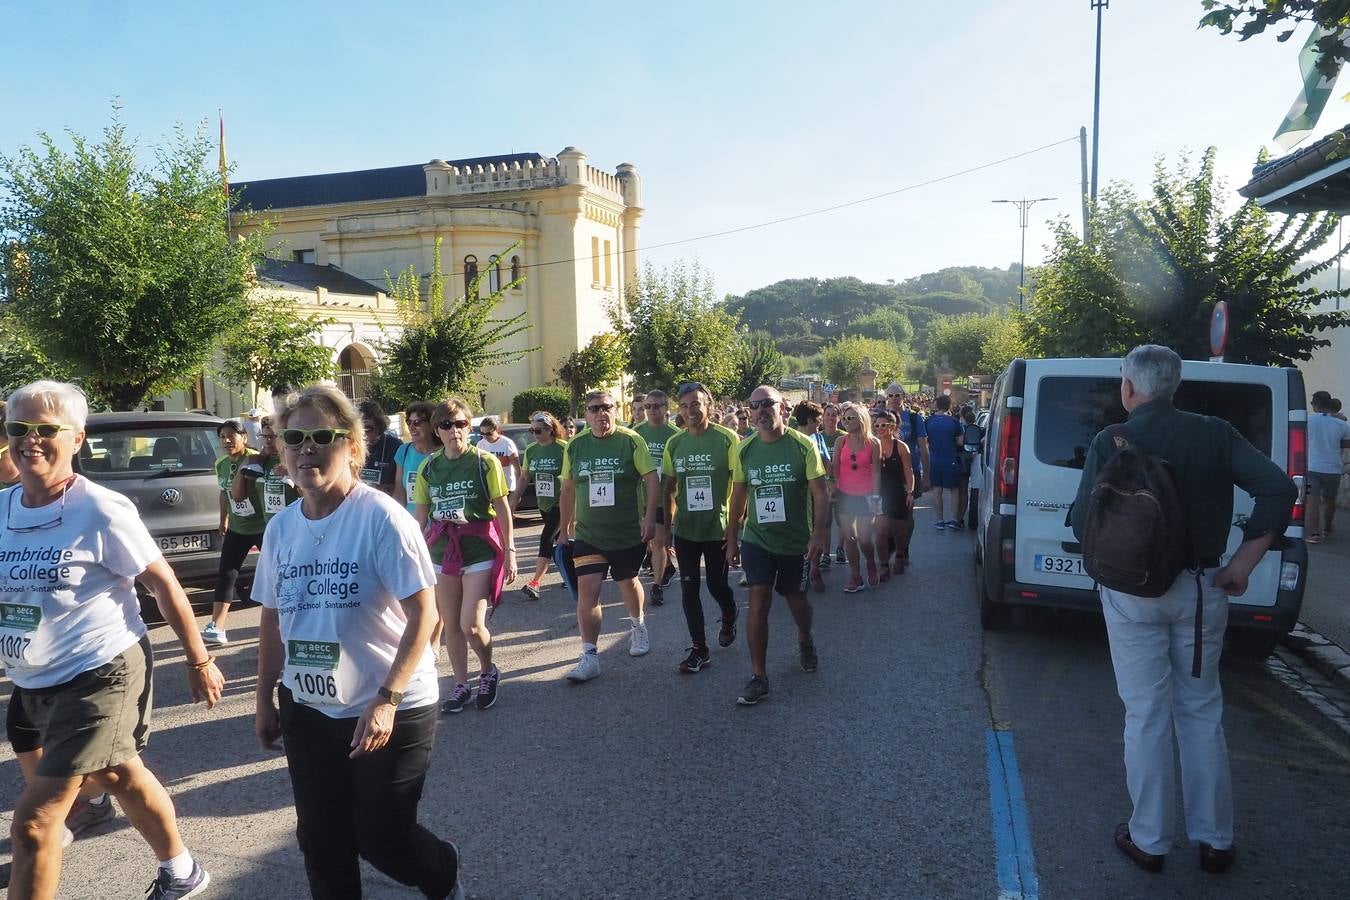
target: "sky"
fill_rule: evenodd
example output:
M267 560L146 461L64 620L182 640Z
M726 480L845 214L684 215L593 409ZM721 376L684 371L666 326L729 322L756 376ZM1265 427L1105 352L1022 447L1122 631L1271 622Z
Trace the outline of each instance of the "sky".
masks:
M725 293L741 293L785 278L854 275L868 281L899 280L954 264L1005 268L1020 257L1017 211L997 199L1055 197L1034 207L1025 245L1028 266L1044 258L1052 218L1080 221L1080 147L1076 140L996 165L987 165L1091 130L1095 20L1089 0L973 0L965 3L721 0L483 4L399 2L172 4L135 0L70 0L60 5L0 0L0 152L9 156L44 132L95 135L108 124L114 99L148 159L179 123L215 129L223 109L233 181L241 181L518 152L556 153L573 144L605 171L627 161L637 166L643 184L642 260L659 265L698 260ZM1197 26L1200 0L1115 0L1103 15L1099 183L1122 180L1146 190L1156 159L1217 146L1219 172L1236 191L1301 87L1296 57L1305 33L1282 45L1267 35L1243 42ZM1312 139L1350 120L1349 77L1334 96ZM890 196L839 210L704 240L688 240L880 195Z

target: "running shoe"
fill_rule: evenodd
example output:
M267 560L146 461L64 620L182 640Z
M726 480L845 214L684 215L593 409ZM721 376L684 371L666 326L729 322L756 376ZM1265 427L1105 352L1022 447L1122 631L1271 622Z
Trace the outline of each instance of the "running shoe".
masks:
M799 642L800 664L803 671L807 673L812 673L816 671L818 664L818 659L812 639L804 642Z
M932 527L937 530L944 530L948 527L948 523L942 520L938 520L933 523Z
M500 674L497 667L493 665L490 671L480 674L477 692L475 698L475 705L478 710L487 710L496 702Z
M833 557L827 552L822 554L819 564L819 568L823 570L828 570L831 566L833 562Z
M767 698L769 691L768 679L755 675L747 683L737 700L738 705L752 706Z
M651 600L653 606L664 606L664 589L662 584L652 583L650 592Z
M443 714L456 714L463 710L470 696L470 690L467 684L461 683L455 685L449 697L441 703L439 711Z
M115 817L116 809L112 803L111 799L105 792L103 803L98 803L78 797L67 816L65 821L66 825L73 833L78 834L90 828L108 821Z
M878 570L875 561L869 559L866 563L867 583L869 587L876 587L879 582Z
M533 580L522 586L522 592L531 600L540 600L539 582Z
M724 648L729 646L734 643L737 635L736 620L735 616L729 619L724 617L721 620L721 625L718 638L719 646Z
M157 877L147 890L146 900L181 900L197 895L207 887L210 881L210 876L202 866L194 860L192 873L185 879L174 878L164 867L159 869Z
M566 676L567 680L578 683L588 681L600 675L600 664L598 654L593 652L583 652L577 665Z
M691 674L699 672L703 668L711 665L710 651L706 648L691 647L688 652L688 656L679 664L678 669L681 673Z
M663 588L669 585L678 573L677 568L673 561L668 559L660 585Z
M883 583L889 581L891 574L891 566L887 563L882 563L880 566L880 571L879 580Z
M825 593L825 584L819 567L812 567L810 574L810 584L813 590L818 593Z
M217 628L214 622L209 622L202 631L202 638L204 643L211 646L225 646L228 642L227 633L225 629L221 628Z
M836 547L834 560L841 564L846 562L846 554L842 545Z
M948 520L947 526L949 530L960 531L965 530L965 525L963 521L958 519Z
M62 847L65 848L70 846L75 841L75 836L69 827L63 826Z
M852 576L843 589L844 593L852 594L863 591L864 586L862 579L858 576Z
M634 657L646 655L650 650L650 643L648 630L645 624L634 624L630 630L630 642L629 655Z

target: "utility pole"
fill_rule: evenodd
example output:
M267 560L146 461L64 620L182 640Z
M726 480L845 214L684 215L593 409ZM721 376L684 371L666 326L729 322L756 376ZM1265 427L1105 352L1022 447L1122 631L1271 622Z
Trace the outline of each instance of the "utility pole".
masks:
M1034 203L1057 200L1057 197L1042 197L1042 198L1014 200L1001 199L990 201L996 203L1007 203L1015 205L1019 212L1019 223L1021 231L1021 255L1019 293L1019 311L1024 310L1025 296L1025 252L1026 232L1029 222L1029 212Z
M1096 11L1096 50L1093 117L1093 134L1090 193L1091 200L1094 204L1098 195L1098 167L1100 99L1102 11L1109 6L1109 0L1090 0L1090 8Z
M1090 220L1090 205L1089 201L1087 131L1084 125L1080 130L1079 138L1080 142L1081 183L1080 195L1082 208L1083 234L1084 245L1090 247L1092 243Z

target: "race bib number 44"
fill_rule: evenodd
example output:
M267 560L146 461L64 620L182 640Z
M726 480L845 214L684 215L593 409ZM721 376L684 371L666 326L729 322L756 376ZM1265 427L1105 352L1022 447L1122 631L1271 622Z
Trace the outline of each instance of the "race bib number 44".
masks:
M32 640L32 633L37 629L42 617L42 608L34 604L12 603L0 603L0 660L6 668L25 665L25 653Z
M311 705L332 706L344 706L346 703L338 676L338 666L340 659L340 645L335 642L300 640L289 640L287 644L287 685L296 701Z
M756 488L754 497L755 505L756 523L761 524L782 523L786 521L784 494L782 485L763 485Z
M611 507L615 506L614 485L614 472L591 472L588 483L589 493L589 506L593 508L600 507Z
M714 510L712 476L687 476L685 480L685 493L686 509L691 512Z

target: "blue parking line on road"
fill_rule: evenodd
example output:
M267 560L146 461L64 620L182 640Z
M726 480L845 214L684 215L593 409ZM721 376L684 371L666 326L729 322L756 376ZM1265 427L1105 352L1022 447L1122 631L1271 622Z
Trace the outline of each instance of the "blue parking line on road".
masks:
M999 893L999 900L1038 900L1038 882L1023 789L1011 731L990 729L987 736L987 765L990 790L990 805L995 846Z

